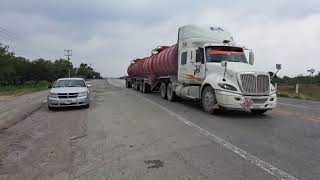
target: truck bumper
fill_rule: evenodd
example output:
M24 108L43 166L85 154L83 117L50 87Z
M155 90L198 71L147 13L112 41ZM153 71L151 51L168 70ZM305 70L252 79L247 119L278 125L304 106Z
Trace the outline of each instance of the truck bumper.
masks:
M267 96L246 96L238 94L225 91L221 91L217 90L215 92L218 104L218 105L228 109L233 109L240 110L244 109L241 104L244 102L245 98L249 98L253 101L254 105L250 108L252 109L269 110L275 108L277 103L277 97L275 93Z
M78 106L83 106L89 104L89 96L83 96L85 97L80 97L68 99L64 99L54 98L48 97L47 100L48 106L53 107L61 107Z

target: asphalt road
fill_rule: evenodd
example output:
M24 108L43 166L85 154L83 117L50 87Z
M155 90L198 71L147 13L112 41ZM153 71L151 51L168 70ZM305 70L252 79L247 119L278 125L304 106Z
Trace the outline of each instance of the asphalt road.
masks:
M231 179L320 179L320 103L316 102L279 98L279 107L265 115L258 116L242 112L228 111L218 115L210 115L203 112L198 104L186 101L172 103L162 99L157 93L145 94L129 89L124 88L124 82L116 79L93 81L91 108L87 109L79 108L70 108L53 111L48 111L45 104L22 121L0 132L0 179L55 179L75 179L79 180L112 179ZM44 97L40 94L39 99Z

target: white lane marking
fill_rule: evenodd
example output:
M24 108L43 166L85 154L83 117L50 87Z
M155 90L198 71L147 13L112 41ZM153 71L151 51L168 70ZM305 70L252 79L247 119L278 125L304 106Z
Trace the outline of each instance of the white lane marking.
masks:
M308 109L315 110L317 109L309 108L311 107L297 105L285 103L279 103L278 101L278 104L283 105L296 107L301 108Z
M285 180L298 180L298 179L291 175L272 165L252 155L246 151L232 144L225 140L206 130L202 128L190 121L184 118L176 113L157 103L145 97L135 93L128 91L132 94L140 97L152 104L156 106L169 114L190 127L197 129L201 134L208 137L213 141L221 145L227 149L233 152L244 159L248 161L256 166L280 179Z

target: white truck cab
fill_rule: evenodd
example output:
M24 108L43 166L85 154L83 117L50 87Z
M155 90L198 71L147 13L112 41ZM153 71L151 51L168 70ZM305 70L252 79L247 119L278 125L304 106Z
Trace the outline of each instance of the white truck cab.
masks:
M270 75L266 72L257 71L253 66L254 60L253 52L243 46L237 45L229 32L222 28L217 26L205 27L201 27L193 25L187 25L179 28L178 39L178 73L177 80L172 83L174 93L178 96L202 101L203 108L206 112L213 113L219 108L244 110L261 114L276 107L277 97L274 88L270 82Z

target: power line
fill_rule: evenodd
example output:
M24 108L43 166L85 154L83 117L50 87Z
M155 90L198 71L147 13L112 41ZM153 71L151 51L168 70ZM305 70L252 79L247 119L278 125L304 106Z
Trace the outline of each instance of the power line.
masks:
M5 28L0 26L0 30L1 30L7 33L7 34L11 34L10 35L15 37L21 40L21 39L28 43L32 44L32 42L31 42L26 39L25 38L24 36L18 33L10 31L9 30Z
M33 45L24 41L23 40L10 35L2 31L1 30L0 28L0 37L5 40L9 40L13 42L17 42L18 41L24 45L25 46L29 48L32 48Z

